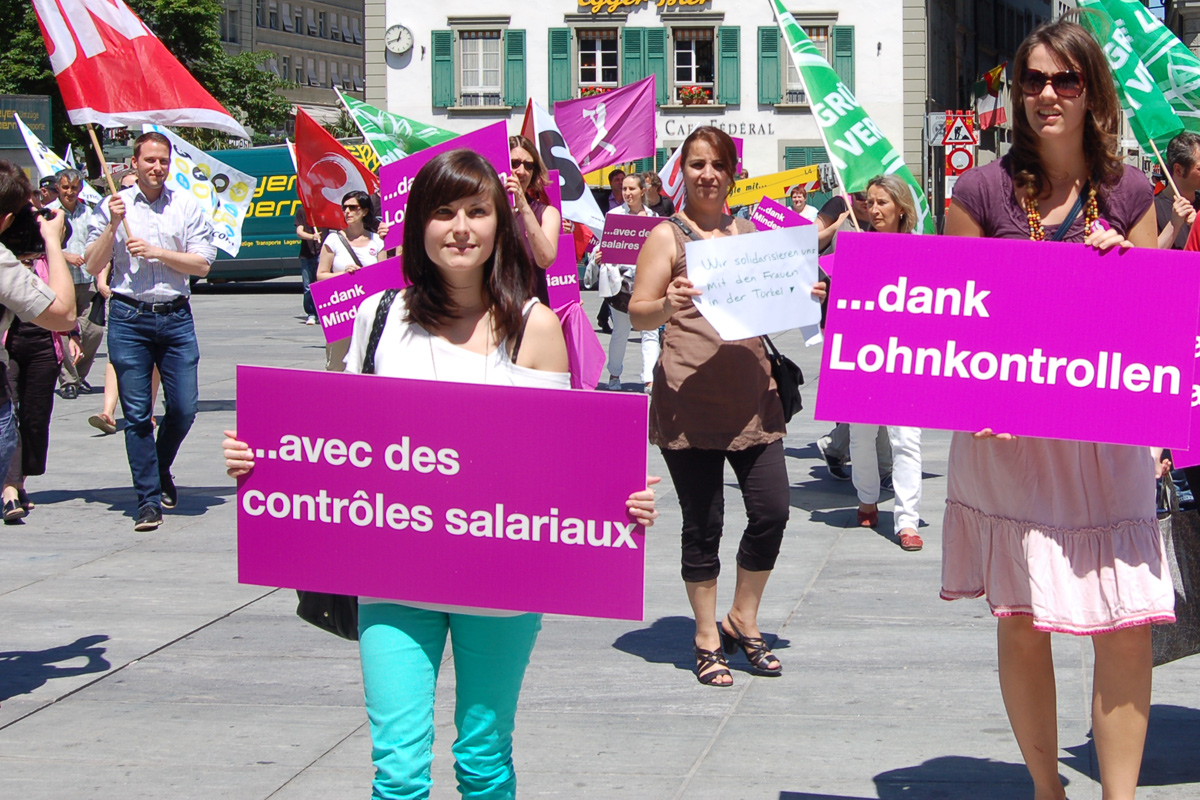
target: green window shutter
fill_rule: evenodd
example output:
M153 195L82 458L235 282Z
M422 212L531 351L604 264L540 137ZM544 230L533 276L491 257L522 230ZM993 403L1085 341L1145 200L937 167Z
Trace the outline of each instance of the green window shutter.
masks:
M633 161L633 170L637 173L641 173L652 170L654 167L654 157L648 157Z
M722 26L717 29L718 70L717 75L716 99L719 104L740 105L740 26Z
M758 103L763 104L776 104L782 100L782 65L780 59L781 40L778 26L764 26L758 28Z
M651 74L655 75L656 103L660 105L668 103L670 96L670 88L668 79L667 60L666 32L664 28L650 28L645 30L645 71L642 78Z
M671 156L671 150L668 148L657 148L654 163L654 168L656 172L661 170Z
M784 170L790 170L805 166L808 166L807 152L810 148L802 147L786 147L784 151Z
M833 66L841 81L853 92L855 88L855 72L854 57L855 53L854 40L854 26L833 26L832 30L833 50Z
M550 28L549 32L549 91L548 95L552 110L553 102L570 99L571 95L572 76L571 61L571 37L569 28Z
M432 65L432 106L442 108L455 105L456 100L454 74L453 35L451 30L433 30L431 34Z
M521 29L507 29L504 34L505 65L504 78L504 96L506 105L514 107L525 107L527 98L525 58L526 50L526 31Z
M645 38L646 28L622 28L622 62L621 81L622 85L627 85L646 77L645 60Z

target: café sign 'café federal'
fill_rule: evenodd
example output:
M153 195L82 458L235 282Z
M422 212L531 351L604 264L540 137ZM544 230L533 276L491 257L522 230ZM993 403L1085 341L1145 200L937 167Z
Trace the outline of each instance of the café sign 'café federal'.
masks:
M527 97L552 110L555 102L618 88L652 75L656 77L657 127L656 153L638 165L641 170L659 166L695 126L714 125L744 140L744 166L752 176L828 162L810 98L790 62L769 0L549 0L536 3L459 0L449 3L414 3L403 0L366 0L366 101L405 116L464 133L498 120L508 120L511 132L519 130ZM920 20L921 0L869 3L858 0L790 0L788 9L916 174L921 174L925 55L919 39L905 44L905 18Z

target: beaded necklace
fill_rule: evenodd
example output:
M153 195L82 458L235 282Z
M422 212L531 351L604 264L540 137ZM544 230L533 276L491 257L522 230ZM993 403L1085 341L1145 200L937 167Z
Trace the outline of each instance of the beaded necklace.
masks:
M1030 186L1025 201L1025 207L1030 234L1029 239L1035 241L1045 241L1045 233L1042 223L1037 200L1034 190ZM1095 189L1087 186L1088 196L1085 206L1085 214L1084 227L1085 235L1091 231L1093 226L1099 220L1099 215Z

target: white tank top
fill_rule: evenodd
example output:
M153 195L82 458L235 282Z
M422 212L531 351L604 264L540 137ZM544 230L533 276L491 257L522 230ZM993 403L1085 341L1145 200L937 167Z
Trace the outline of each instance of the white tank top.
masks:
M390 377L535 388L570 389L570 375L527 368L513 364L509 357L506 342L502 341L487 356L466 350L428 332L418 324L408 321L402 293L391 306L375 355L375 374ZM358 309L346 361L346 372L361 373L367 344L381 296L377 294L365 299ZM514 612L412 602L399 603L411 607L450 613L468 613L483 616L515 616L522 612ZM397 603L387 599L360 597L359 603ZM526 307L539 301L530 299Z

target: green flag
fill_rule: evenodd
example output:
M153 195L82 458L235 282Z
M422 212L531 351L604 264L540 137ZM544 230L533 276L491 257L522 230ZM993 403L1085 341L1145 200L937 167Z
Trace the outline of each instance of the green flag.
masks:
M880 174L895 174L908 184L917 209L917 223L915 232L934 234L934 224L923 190L905 163L902 154L890 144L880 129L864 111L848 87L843 84L829 63L807 36L780 0L768 0L772 5L793 61L805 87L831 163L847 192L863 191L870 179Z
M1144 65L1157 87L1180 120L1185 129L1200 132L1200 59L1167 28L1138 0L1080 0L1079 7L1097 11L1104 10L1115 24L1112 42L1101 42L1111 62L1115 55L1110 50L1121 50L1135 54ZM1147 76L1143 74L1140 79L1144 83Z
M381 166L399 160L412 153L455 138L458 134L387 112L337 91L338 95L355 123L378 156Z
M1113 75L1121 102L1132 129L1143 149L1159 153L1165 151L1170 140L1184 130L1184 125L1160 89L1148 68L1135 50L1125 21L1113 20L1101 0L1082 0L1081 5L1087 6L1091 12L1081 15L1083 23L1101 45Z

